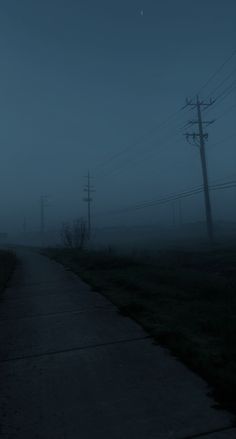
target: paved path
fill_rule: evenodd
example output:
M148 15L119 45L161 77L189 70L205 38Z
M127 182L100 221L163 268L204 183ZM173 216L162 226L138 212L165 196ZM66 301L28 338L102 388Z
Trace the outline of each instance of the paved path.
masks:
M165 350L154 345L145 332L132 321L118 314L116 308L102 296L94 292L76 276L59 265L42 256L30 252L19 251L20 263L10 286L0 300L0 438L29 439L176 439L204 438L209 439L236 439L236 431L232 427L232 416L227 413L213 408L214 401L207 397L207 387L203 381L188 370Z

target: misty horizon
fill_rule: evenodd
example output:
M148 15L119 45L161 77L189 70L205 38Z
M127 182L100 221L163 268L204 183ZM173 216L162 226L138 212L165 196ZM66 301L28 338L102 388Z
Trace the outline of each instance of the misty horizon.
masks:
M40 196L46 195L50 198L45 213L46 228L59 229L62 223L87 215L83 189L88 168L96 191L93 195L92 216L93 227L157 224L172 224L174 211L178 217L179 200L138 210L133 209L138 203L147 203L202 186L201 164L197 147L187 144L184 133L192 127L185 127L188 121L196 119L196 110L185 107L185 98L195 99L198 91L201 99L206 101L222 96L216 104L203 113L204 119L216 121L205 129L209 133L206 149L210 186L235 181L235 79L236 56L231 54L235 51L236 31L235 27L236 9L234 1L229 1L226 6L221 2L202 1L197 3L184 1L176 3L170 0L161 5L151 0L146 2L136 1L113 3L104 0L98 3L94 1L43 1L39 4L28 0L19 2L13 0L1 2L1 132L2 155L1 166L1 197L2 201L1 232L22 233L24 223L28 230L40 230ZM236 189L233 185L226 190L215 190L211 192L212 209L215 221L236 221ZM205 221L203 193L191 197L181 199L182 222Z

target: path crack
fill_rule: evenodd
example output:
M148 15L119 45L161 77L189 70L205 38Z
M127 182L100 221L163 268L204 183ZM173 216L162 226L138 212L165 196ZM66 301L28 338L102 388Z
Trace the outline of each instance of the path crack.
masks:
M151 336L147 335L147 336L121 340L110 342L101 343L88 345L69 349L54 351L31 355L27 355L19 357L8 358L6 359L0 360L0 364L3 363L10 362L19 361L27 359L31 359L43 357L47 356L58 355L73 352L86 350L93 349L101 347L116 345L124 343L132 343L130 342L140 341L153 338Z

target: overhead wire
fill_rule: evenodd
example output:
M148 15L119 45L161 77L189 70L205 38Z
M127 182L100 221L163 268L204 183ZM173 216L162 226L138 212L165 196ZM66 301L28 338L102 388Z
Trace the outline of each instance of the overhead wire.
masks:
M147 208L161 205L176 201L181 199L191 197L198 194L202 193L204 190L203 185L189 191L185 191L181 193L175 194L170 195L159 199L148 202L146 202L135 205L120 209L108 211L104 214L117 214L128 213L132 211L142 210ZM213 191L218 190L228 189L236 187L236 180L231 181L220 184L210 185L209 188L210 192L212 189Z
M134 149L144 141L148 139L151 134L155 134L161 127L165 127L171 119L178 117L180 113L185 107L182 107L172 113L165 119L154 127L151 128L147 133L142 135L136 140L127 145L126 147L114 154L110 156L102 162L99 164L97 164L93 171L98 177L98 173L96 173L96 169L105 167L125 154L128 153Z
M234 68L233 71L231 71L229 75L228 75L207 95L206 98L207 99L212 96L214 96L216 91L224 85L231 77L236 71L236 68Z
M155 134L156 131L167 126L170 120L180 119L179 118L182 112L187 106L185 105L169 115L166 119L159 123L137 139L129 144L124 148L101 162L93 169L104 169L112 163L116 163L118 159L130 153L145 140L150 141L150 135ZM174 194L155 200L143 202L131 207L122 208L122 209L111 212L106 212L106 214L115 214L129 212L173 202L185 198L192 197L203 192L203 186L199 186L191 190L183 192L179 194ZM236 86L236 82L235 80L225 87L218 95L215 99L215 101L211 107L222 102L233 91ZM197 93L199 93L211 83L223 69L236 53L236 49L220 66L200 88ZM211 190L227 189L236 186L236 181L215 185L214 185L209 188ZM137 161L137 157L130 160L126 158L124 162L117 167L106 174L105 177L118 172L125 166L129 160L133 163ZM213 92L214 93L223 87L231 77L235 69L229 74L214 87ZM173 136L173 132L170 137L165 135L164 136L164 140L159 139L153 139L155 142L158 141L162 143L162 147L157 150L161 151L166 143L169 143ZM213 146L235 136L233 135L213 144ZM236 105L234 105L228 109L230 110ZM223 117L225 113L218 118Z
M236 54L236 49L234 49L230 56L226 58L226 59L216 70L208 79L198 90L197 94L198 94L207 86L208 86L211 81L222 71L226 64L228 64L233 58Z
M169 115L166 119L150 130L145 134L140 137L135 141L128 145L124 148L116 153L112 155L99 164L94 168L94 172L98 175L95 170L99 168L101 169L107 166L111 163L115 161L125 154L128 153L139 145L142 141L146 140L148 136L167 124L172 119L179 115L180 112L186 108L186 106L183 106ZM219 67L198 90L198 94L201 91L218 75L234 56L236 53L236 48L231 54ZM224 90L220 94L216 99L217 102L221 98L226 98L231 91L235 81ZM218 90L232 75L234 70L228 76L222 80L220 84L215 87L214 91ZM113 174L117 171L117 167L116 169L104 175L105 177ZM122 169L122 166L119 166L118 169ZM125 160L125 165L127 162Z
M142 148L141 155L139 150L139 155L131 158L126 158L121 164L117 166L103 175L105 177L112 175L115 175L121 171L125 166L130 164L135 165L137 165L140 161L144 159L143 156L150 156L154 151L159 153L163 151L165 147L169 145L173 138L180 135L181 132L176 131L167 134L167 138L166 136L160 138L156 138L152 139L152 143L154 143L154 145L149 145L147 149ZM157 140L160 144L161 145L157 148L156 146Z
M213 147L219 144L224 144L222 143L230 140L231 140L231 139L236 137L236 133L232 133L234 134L231 134L216 142L213 142L215 143L209 145L208 148L208 149Z
M199 192L199 193L203 190L203 186L198 186L198 187L191 189L193 190L185 191L183 192L178 194L174 193L161 198L136 204L137 205L130 206L116 210L110 211L110 213L120 213L132 211L154 206L161 204L164 204L168 202L176 200L179 197L195 194Z
M217 121L221 119L230 113L232 109L236 107L236 103L231 106L227 108L226 108L224 112L217 116L216 115L216 119Z
M205 111L205 112L215 108L215 106L219 104L225 100L236 88L236 80L234 80L231 84L224 89L214 100L212 104L212 105L209 106L204 108L203 111Z

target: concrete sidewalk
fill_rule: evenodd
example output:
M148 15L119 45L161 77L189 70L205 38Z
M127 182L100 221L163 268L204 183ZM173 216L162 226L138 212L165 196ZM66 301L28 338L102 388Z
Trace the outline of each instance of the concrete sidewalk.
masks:
M165 350L153 344L151 339L136 323L118 314L116 308L102 296L94 292L76 276L58 264L32 252L20 251L18 255L21 262L9 287L2 296L0 302L0 438L23 439L150 439L186 439L195 438L236 439L236 429L232 428L233 416L212 407L216 404L207 395L208 389L205 383L176 360Z

